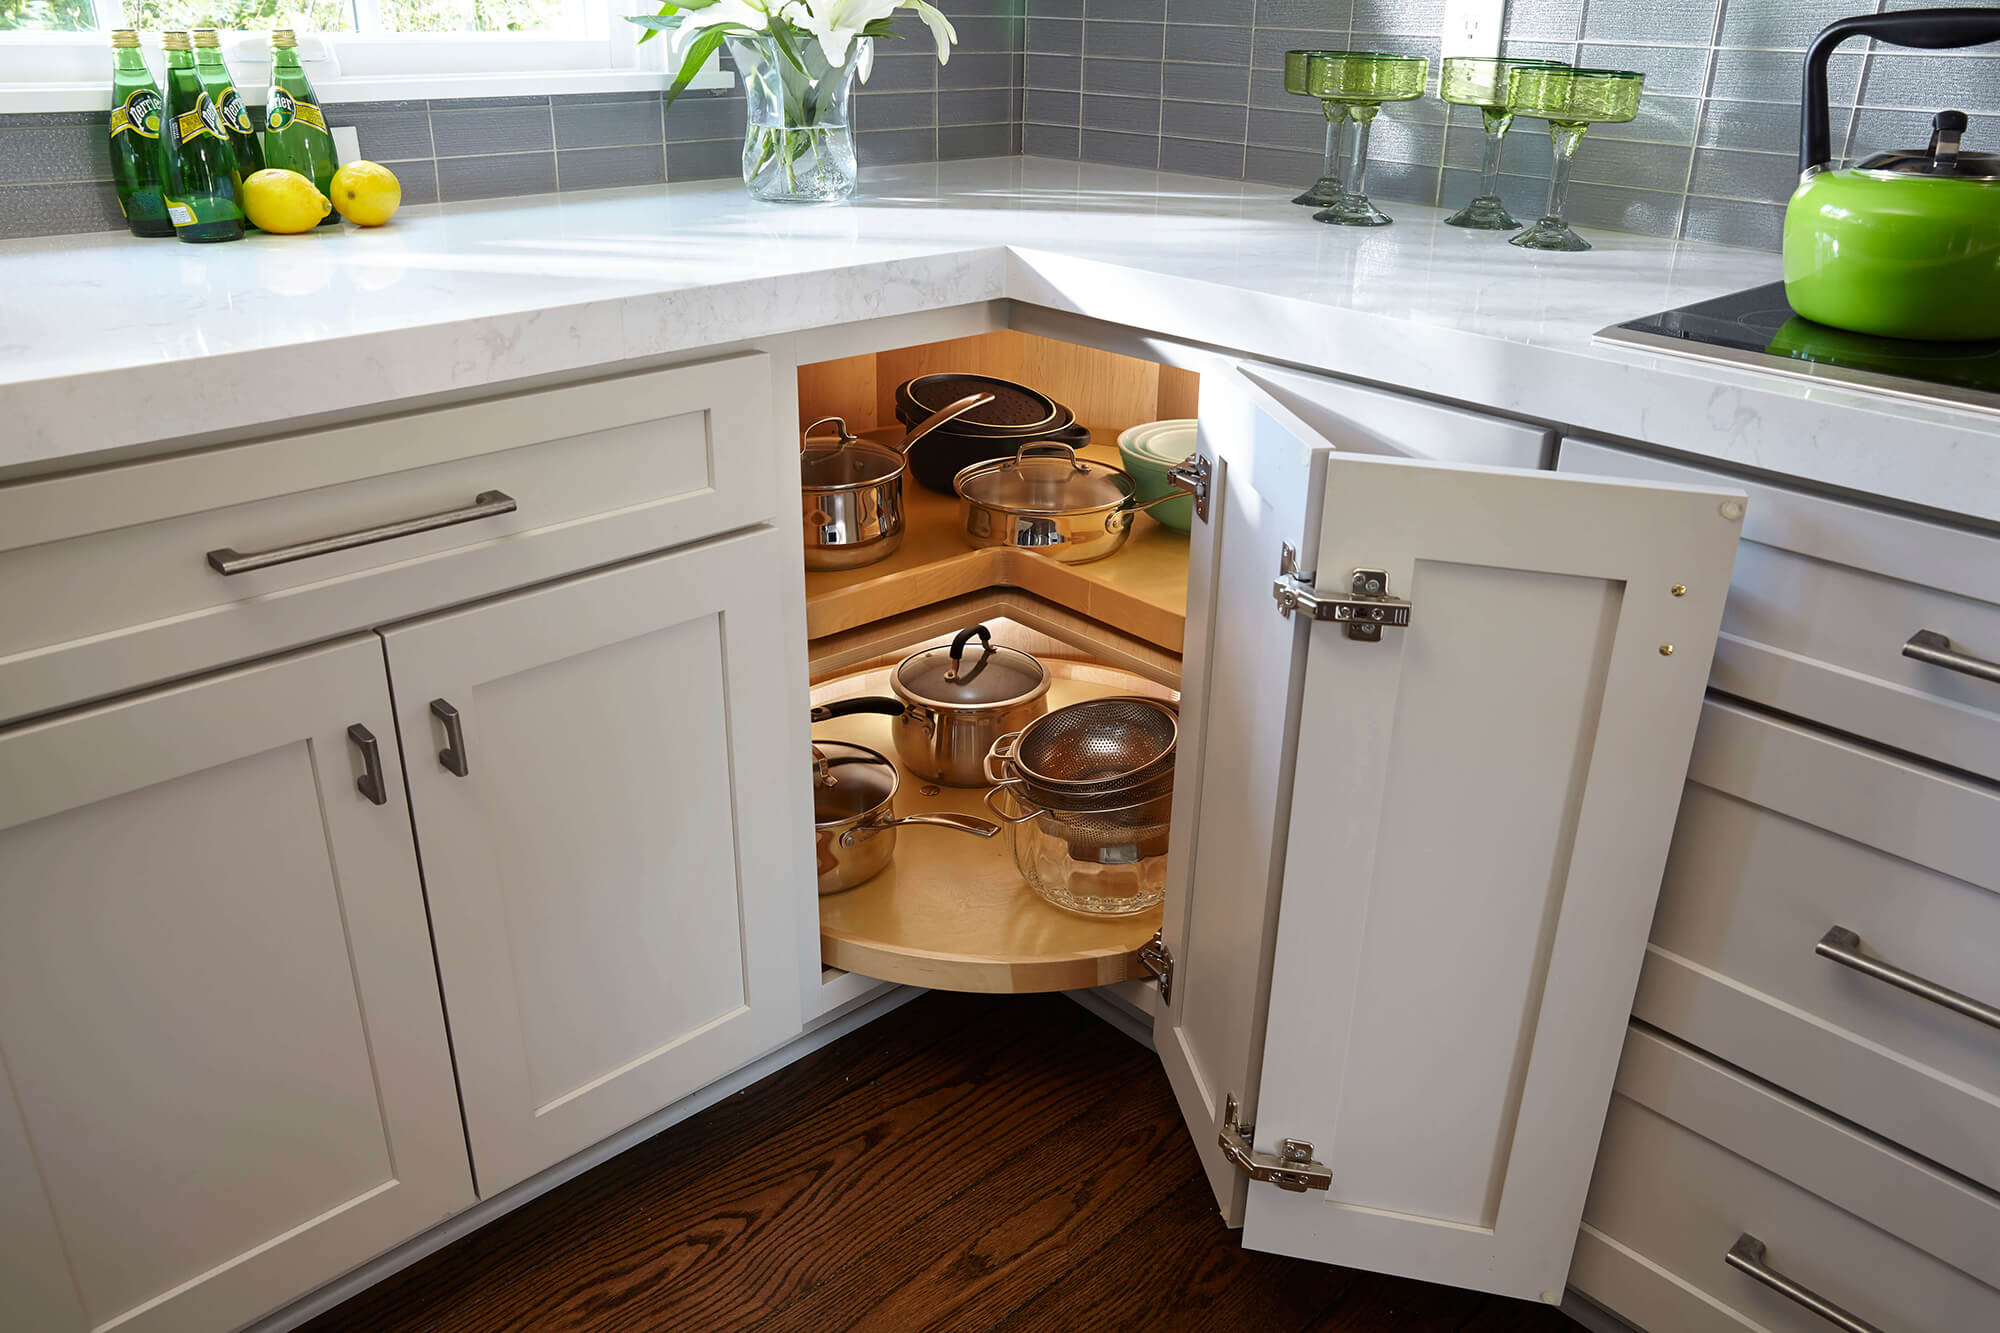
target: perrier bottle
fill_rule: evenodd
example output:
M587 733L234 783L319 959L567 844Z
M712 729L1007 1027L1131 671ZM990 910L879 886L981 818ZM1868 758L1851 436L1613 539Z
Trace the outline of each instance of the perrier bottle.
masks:
M169 237L175 232L161 194L162 179L158 143L164 105L134 30L113 31L114 69L109 127L112 176L119 203L133 235L145 237Z
M262 154L255 127L220 52L218 31L211 29L195 29L192 34L198 78L220 114L236 159L239 175L246 178L263 167Z
M199 80L188 32L168 30L161 41L167 58L164 118L159 142L164 199L178 239L191 242L231 241L244 236L244 220L240 205L240 177L221 117Z
M280 28L271 33L273 66L265 113L264 166L294 171L312 181L322 195L332 198L332 178L338 166L333 143L314 91L298 60L294 31ZM319 225L338 225L341 220L338 211L330 211Z

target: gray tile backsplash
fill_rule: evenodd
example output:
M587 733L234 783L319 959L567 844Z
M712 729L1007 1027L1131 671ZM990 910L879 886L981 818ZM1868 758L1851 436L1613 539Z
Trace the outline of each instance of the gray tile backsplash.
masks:
M873 77L856 95L862 161L886 165L1022 152L1296 186L1316 176L1325 123L1314 104L1283 92L1279 72L1287 48L1346 45L1434 56L1444 0L942 0L962 38L949 65L938 67L922 27L899 19L902 39L879 42ZM1916 7L1914 0L1512 0L1504 32L1506 52L1645 70L1647 93L1636 121L1594 128L1578 155L1571 211L1585 224L1774 249L1795 169L1800 52L1825 22L1857 11ZM367 103L329 109L330 123L356 127L363 155L395 168L412 203L737 175L746 106L740 93L689 94L664 112L657 93ZM1925 140L1930 114L1949 104L1972 113L1971 141L2000 148L2000 48L1949 54L1855 44L1843 49L1830 70L1836 145L1845 160ZM122 226L109 185L101 114L0 115L0 238ZM1481 143L1477 115L1427 99L1386 108L1373 133L1369 190L1383 199L1455 204L1472 192ZM1538 123L1523 122L1508 140L1501 189L1516 214L1540 212L1551 155Z
M1783 203L1795 181L1801 52L1825 23L1856 12L1917 7L1913 0L1511 0L1503 36L1507 53L1642 70L1649 76L1640 115L1632 124L1594 127L1578 155L1570 209L1581 223L1771 249L1778 247ZM1284 50L1304 46L1353 47L1435 56L1444 0L1166 0L1163 17L1149 0L1028 0L1024 151L1124 164L1148 162L1143 137L1157 112L1161 168L1301 186L1316 174L1324 123L1311 102L1284 93L1280 73ZM1844 158L1925 141L1930 114L1949 105L1973 113L1972 139L2000 149L2000 47L1957 53L1918 52L1854 42L1843 48L1829 71L1837 146ZM1427 99L1385 108L1373 131L1369 188L1379 198L1455 205L1474 191L1481 139L1477 115ZM1525 121L1511 135L1503 161L1502 192L1517 215L1540 213L1552 154L1538 123Z

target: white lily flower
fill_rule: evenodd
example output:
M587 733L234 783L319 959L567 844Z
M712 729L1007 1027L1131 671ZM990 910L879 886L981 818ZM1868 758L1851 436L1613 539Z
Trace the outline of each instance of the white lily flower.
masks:
M672 55L677 59L702 30L722 25L735 24L760 33L768 31L772 19L794 0L717 0L714 4L699 9L684 11L677 27L672 30L670 44Z
M830 64L840 66L845 64L851 45L869 23L890 16L905 0L803 0L801 11L791 14L792 21L815 37Z

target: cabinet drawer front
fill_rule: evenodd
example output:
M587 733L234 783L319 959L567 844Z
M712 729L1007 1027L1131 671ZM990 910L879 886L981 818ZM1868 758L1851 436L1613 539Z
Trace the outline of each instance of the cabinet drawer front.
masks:
M2000 778L2000 682L1903 655L1906 642L1925 629L1947 637L1957 653L2000 665L2000 539L1792 490L1585 443L1564 441L1562 470L1743 485L1751 499L1711 676L1715 688L1983 776Z
M1766 1265L1858 1318L1898 1333L1952 1333L1999 1326L2000 1201L1665 1039L1635 1028L1628 1042L1598 1159L1571 1278L1577 1289L1640 1327L1695 1333L1711 1330L1828 1333L1831 1324L1727 1264L1723 1256L1746 1234L1767 1246Z
M768 357L752 354L116 468L0 487L0 717L26 715L768 520L775 506ZM228 554L298 556L236 573Z
M1711 702L1704 713L1635 1006L1637 1016L1975 1179L2000 1189L2000 1029L1816 954L1815 945L1834 926L1858 934L1864 953L1990 1005L2000 1005L1993 960L2000 957L2000 795L1979 786L1727 704Z

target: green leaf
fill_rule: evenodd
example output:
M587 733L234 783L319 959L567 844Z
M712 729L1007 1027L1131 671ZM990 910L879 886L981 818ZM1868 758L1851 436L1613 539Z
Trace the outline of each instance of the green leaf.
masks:
M860 35L864 37L875 38L900 39L901 35L892 19L885 18L875 20L864 26Z
M801 76L811 79L810 72L806 69L792 34L792 25L788 22L779 21L770 25L769 32L781 53Z
M669 107L688 86L709 58L720 46L729 32L747 29L741 24L726 24L704 29L689 46L680 69L664 99L664 105Z

